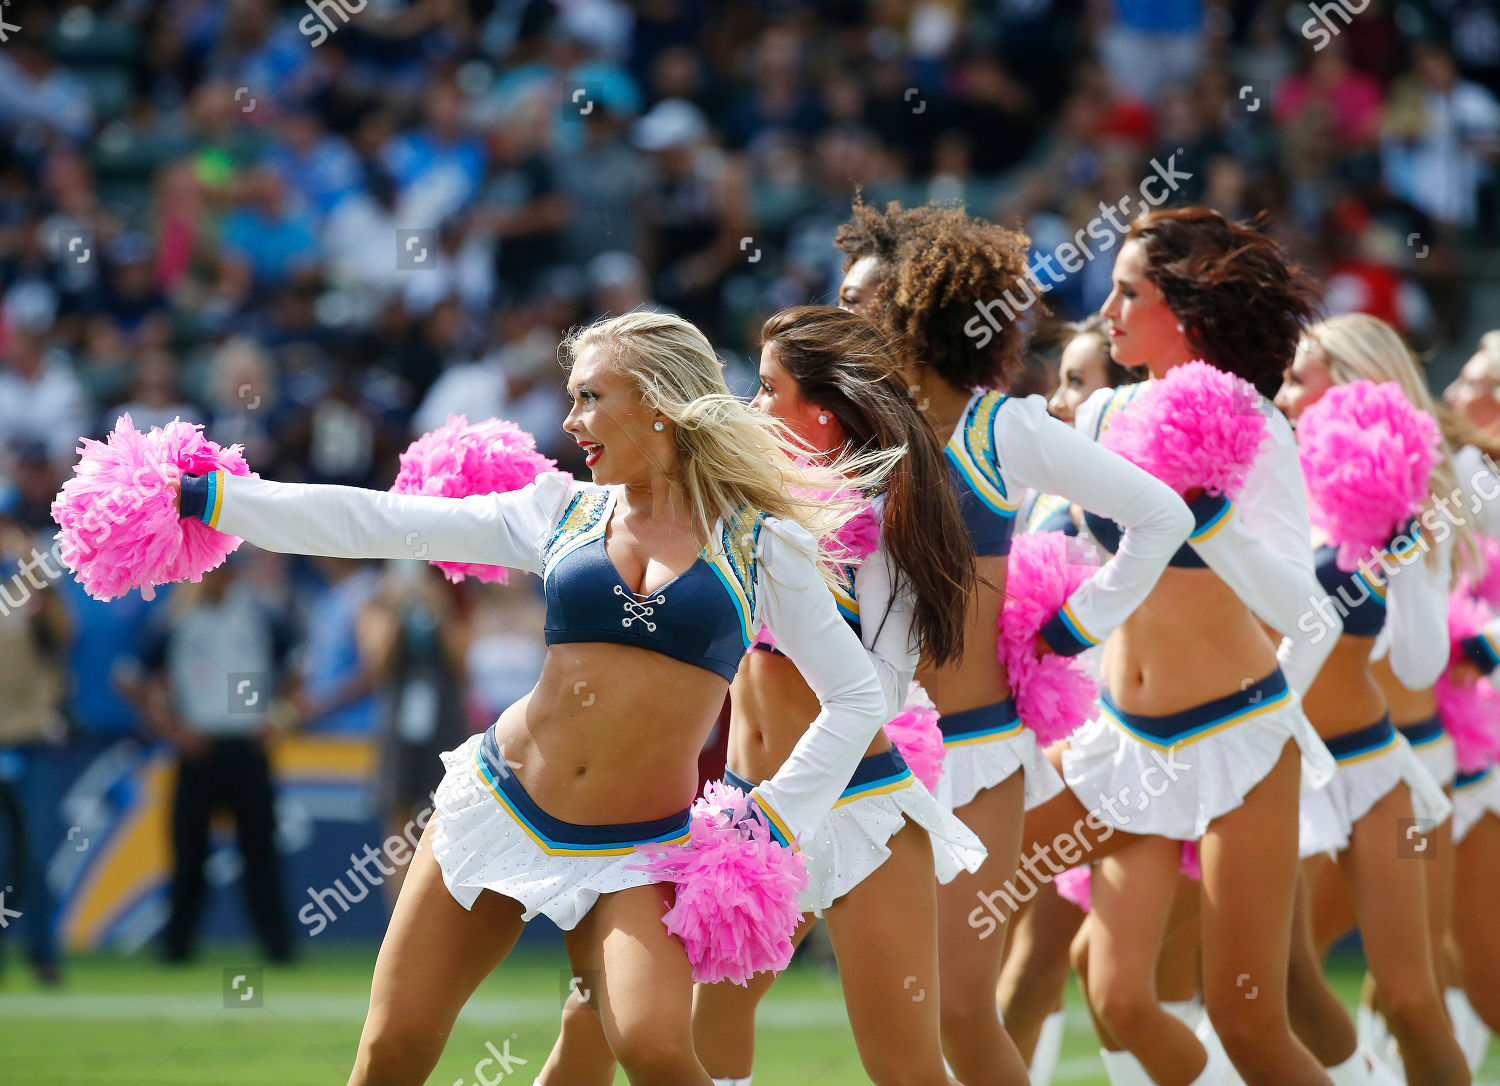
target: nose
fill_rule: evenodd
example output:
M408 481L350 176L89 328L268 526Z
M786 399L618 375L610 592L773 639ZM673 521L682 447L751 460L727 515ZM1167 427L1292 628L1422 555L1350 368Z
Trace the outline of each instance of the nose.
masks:
M1119 300L1120 296L1117 290L1112 289L1106 298L1104 303L1101 307L1100 314L1107 319L1113 321L1117 319L1119 312Z
M1289 416L1291 414L1290 409L1291 397L1285 383L1278 390L1273 400L1276 407Z
M762 413L764 413L766 409L765 399L766 395L764 388L762 388L752 397L749 403L750 410Z
M1461 397L1460 382L1456 380L1445 388L1442 394L1443 401L1450 407L1457 407Z
M577 419L578 409L578 404L575 402L570 408L562 424L562 428L566 432L572 434L576 434L580 431L580 426Z
M1053 393L1047 402L1048 411L1055 417L1061 418L1065 418L1064 411L1065 403L1064 398L1064 390L1065 386L1060 385Z

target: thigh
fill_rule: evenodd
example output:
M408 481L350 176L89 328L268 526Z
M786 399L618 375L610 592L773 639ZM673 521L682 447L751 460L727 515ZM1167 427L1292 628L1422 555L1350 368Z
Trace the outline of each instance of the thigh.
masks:
M1024 809L1024 777L1019 770L1004 781L985 791L954 813L982 840L989 854L977 873L960 872L956 878L937 889L939 916L939 947L948 998L975 999L982 988L986 998L993 999L1010 918L1015 906L1034 895L1038 883L1017 868ZM988 911L982 903L987 900L992 903Z
M435 1045L434 1062L461 1008L479 984L512 949L523 928L521 903L486 890L481 892L472 909L466 910L449 893L429 844L434 827L429 824L413 857L377 957L365 1032L367 1039L389 1031L409 1037L414 1029L419 1031L418 1043Z
M570 958L598 964L599 987L597 1012L612 1050L625 1062L624 1046L692 1050L691 1020L693 993L692 971L683 944L668 932L662 918L672 902L672 888L667 884L654 883L602 895L580 924L580 931L569 941Z
M1300 751L1288 741L1274 769L1248 793L1243 804L1212 822L1199 844L1204 1001L1221 1014L1230 1007L1258 1009L1268 1015L1284 1015L1292 915L1298 866L1298 799L1300 783Z
M888 843L892 855L874 873L824 911L835 952L849 1018L865 1067L930 1064L941 1073L936 881L934 877L932 846L926 830L909 821Z
M1435 975L1427 942L1428 919L1424 878L1428 860L1398 849L1398 821L1412 819L1410 793L1402 783L1375 804L1353 827L1349 846L1340 856L1340 865L1345 874L1371 974L1383 992L1407 994L1422 986L1436 991Z
M1104 992L1131 993L1138 997L1154 1000L1157 964L1176 892L1176 878L1181 848L1180 842L1157 837L1140 837L1129 846L1100 862L1093 870L1090 885L1091 909L1091 932L1089 940L1089 989L1092 1000Z
M1309 929L1318 960L1322 963L1333 944L1355 927L1356 920L1345 877L1337 862L1326 855L1310 856L1301 862L1301 871L1305 888Z

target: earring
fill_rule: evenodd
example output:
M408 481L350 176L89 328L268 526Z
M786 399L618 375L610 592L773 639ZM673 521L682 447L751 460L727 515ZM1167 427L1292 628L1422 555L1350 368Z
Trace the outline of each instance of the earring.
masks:
M818 416L818 423L822 425L827 425L829 421L829 416L825 413L820 413Z
M662 432L664 429L664 423L660 420L656 420L653 424L653 429L658 432Z
M1184 333L1185 329L1182 323L1178 322L1176 326L1177 333Z

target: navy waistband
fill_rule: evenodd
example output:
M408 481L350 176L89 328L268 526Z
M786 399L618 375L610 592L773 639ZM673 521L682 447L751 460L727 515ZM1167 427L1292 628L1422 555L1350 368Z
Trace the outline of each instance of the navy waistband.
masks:
M1444 731L1440 718L1435 715L1429 719L1409 725L1398 726L1397 730L1406 738L1411 746L1415 747L1424 745L1435 741L1443 737Z
M940 715L937 721L946 743L969 741L992 737L1016 730L1020 725L1019 715L1013 696L1002 701L958 712Z
M893 744L887 751L865 756L858 764L841 796L868 788L872 785L896 779L910 773L907 764L897 748ZM748 793L756 785L726 767L723 776L723 782Z
M1379 721L1366 727L1324 741L1326 746L1337 762L1341 763L1360 759L1380 752L1394 742L1396 734L1388 716L1383 716Z
M588 852L611 849L626 850L637 844L678 840L686 837L689 820L689 809L664 818L643 822L616 824L582 825L565 822L546 813L531 799L500 755L492 728L486 731L477 749L476 758L482 777L495 795L544 847L572 849Z
M1479 783L1494 772L1495 767L1491 765L1471 773L1459 772L1456 776L1453 786L1455 790Z
M1159 717L1124 711L1110 697L1107 691L1101 691L1101 706L1125 730L1140 739L1157 744L1175 745L1188 740L1200 738L1218 730L1290 704L1292 695L1279 668L1264 678L1233 693L1190 708Z

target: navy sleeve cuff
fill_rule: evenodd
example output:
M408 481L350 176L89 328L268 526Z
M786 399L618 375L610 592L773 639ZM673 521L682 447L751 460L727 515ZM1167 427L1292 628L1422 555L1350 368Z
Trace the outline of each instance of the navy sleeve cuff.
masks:
M1188 538L1189 543L1205 540L1217 532L1230 515L1233 503L1226 495L1214 495L1204 492L1187 505L1194 518L1194 527Z
M1074 621L1069 619L1066 606L1041 627L1039 634L1049 647L1060 656L1070 657L1078 654L1098 643L1087 635Z
M207 522L207 512L215 478L213 474L196 475L184 472L180 478L181 487L180 516Z
M1489 674L1495 670L1500 661L1488 640L1482 633L1461 639L1459 646L1470 662L1484 674Z
M1421 529L1417 518L1413 517L1398 527L1384 548L1385 552L1395 558L1399 559L1414 547L1421 547Z

